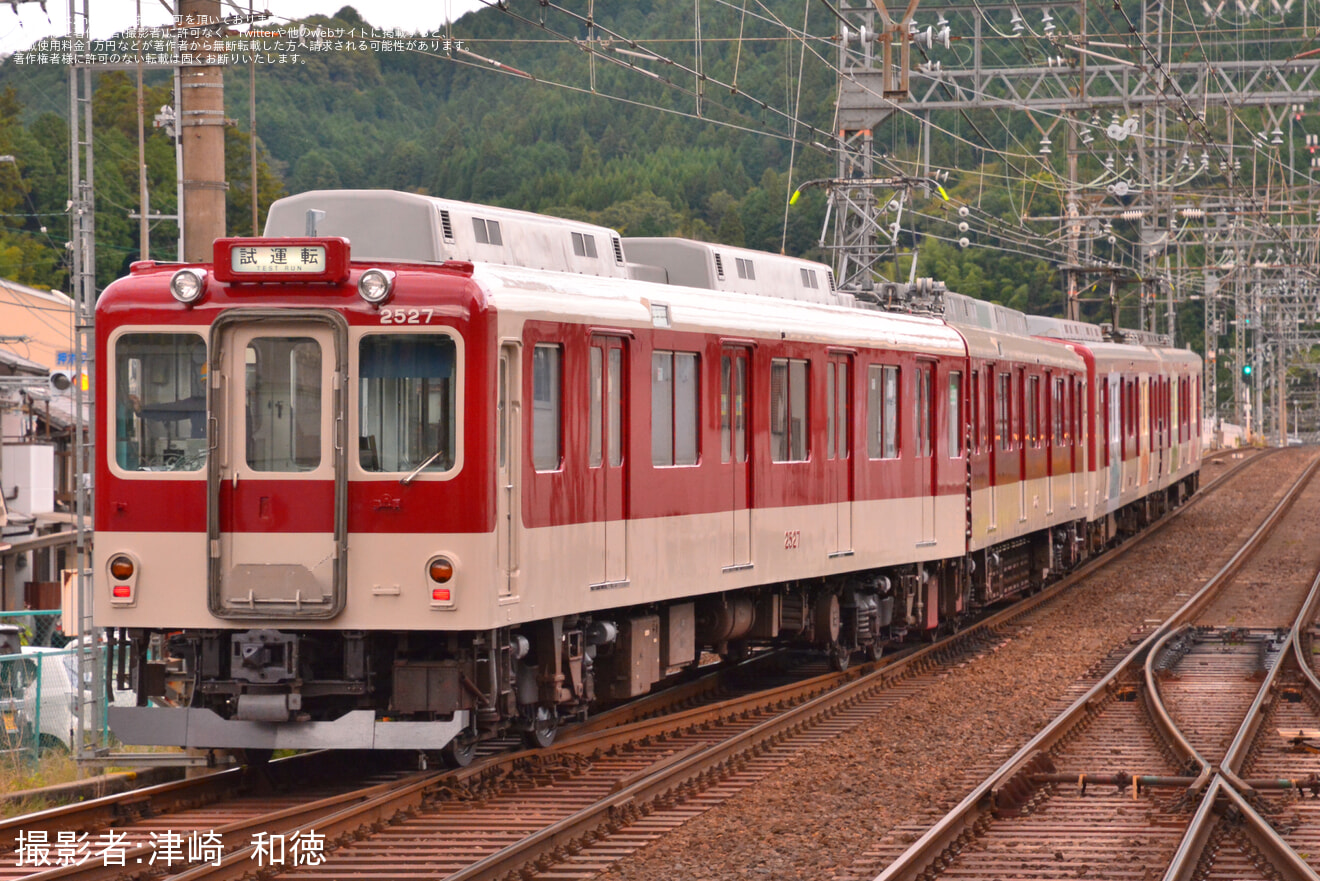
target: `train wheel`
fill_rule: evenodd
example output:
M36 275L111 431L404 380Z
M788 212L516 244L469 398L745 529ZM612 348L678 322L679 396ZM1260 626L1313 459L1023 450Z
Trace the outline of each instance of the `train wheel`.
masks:
M475 756L477 742L475 738L465 735L460 735L451 740L442 750L442 754L447 764L455 768L464 768L471 764Z
M849 667L851 660L851 651L837 643L833 643L828 650L830 668L837 672L841 672L845 670Z
M557 734L558 720L553 712L543 707L537 707L535 718L529 728L523 732L523 740L526 746L533 749L546 748L553 744Z

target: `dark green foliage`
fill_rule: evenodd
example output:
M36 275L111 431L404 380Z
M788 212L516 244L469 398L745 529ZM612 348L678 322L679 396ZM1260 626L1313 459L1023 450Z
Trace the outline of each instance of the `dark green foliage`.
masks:
M834 58L834 44L821 39L806 52L768 17L801 27L803 4L778 0L741 10L734 5L701 4L703 84L680 68L626 53L654 51L687 66L695 65L693 5L643 1L596 6L600 53L594 58L569 41L591 37L581 20L525 2L511 6L524 20L490 9L464 16L449 29L472 52L530 74L531 80L498 72L480 58L428 46L426 51L363 51L332 43L333 51L298 50L299 63L262 65L256 73L260 209L281 194L323 188L393 188L595 221L635 236L679 235L828 260L820 245L826 198L815 188L786 210L793 186L837 174L833 158L811 144L829 139L810 130L832 128L835 75L815 54ZM0 165L0 211L19 215L0 226L0 274L51 286L64 284L68 167L66 70L50 66L19 66L0 64L0 86L13 85L0 102L0 152L20 155L21 182L12 165ZM126 216L138 208L136 86L129 75L100 74L95 103L98 284L107 284L140 255L137 223ZM914 240L921 243L920 274L944 278L954 290L1036 311L1061 312L1058 277L1046 262L995 249L994 241L964 250L933 237L950 235L939 200L922 196L922 211L938 219L918 219ZM226 130L229 233L251 234L247 69L238 65L226 73L227 114L238 123ZM175 211L174 144L148 120L173 97L167 74L148 75L146 153L153 212ZM1021 194L987 188L969 173L964 198L1010 225L1023 211ZM935 165L971 168L981 156L952 137L933 143ZM881 149L905 158L917 155L913 127L888 126ZM312 16L305 27L347 31L367 24L352 6L328 16ZM153 229L152 257L168 259L176 254L176 227L162 222ZM823 7L809 4L808 31L829 39L836 24ZM1031 208L1041 214L1058 212L1057 200L1042 186ZM566 6L585 17L588 0L567 0ZM901 258L893 276L906 278L909 258ZM785 118L801 95L800 120Z

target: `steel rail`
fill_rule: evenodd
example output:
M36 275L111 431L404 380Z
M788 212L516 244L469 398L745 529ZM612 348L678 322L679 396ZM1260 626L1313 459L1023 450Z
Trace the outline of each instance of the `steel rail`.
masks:
M1213 776L1213 767L1184 736L1165 707L1154 671L1154 664L1172 640L1189 632L1190 624L1168 631L1156 642L1146 654L1143 666L1145 685L1143 700L1152 721L1163 738L1185 762L1196 765L1198 776L1188 788L1189 792L1200 792Z
M0 854L16 849L19 831L37 829L49 832L68 831L88 831L113 825L147 813L158 815L219 802L254 782L253 772L240 767L233 767L205 776L162 783L0 820ZM276 760L266 765L264 773L285 780L300 780L332 773L343 760L341 756L325 751L317 751Z
M1275 693L1280 672L1288 655L1295 653L1300 641L1301 630L1314 621L1317 604L1320 600L1320 571L1316 572L1309 591L1279 653L1279 657L1262 683L1248 713L1221 761L1221 771L1241 794L1248 796L1254 794L1237 778L1252 743L1264 718L1265 703Z
M1215 594L1242 566L1287 511L1320 465L1320 458L1314 458L1282 499L1230 560L1175 612L1126 656L1108 673L968 794L956 807L929 829L876 877L875 881L916 881L939 855L956 842L993 803L996 790L1020 771L1026 771L1036 754L1046 752L1058 743L1085 717L1099 709L1118 681L1139 660L1144 660L1150 650L1183 621L1193 619L1213 599ZM1261 461L1260 455L1244 461Z
M1193 819L1164 877L1164 881L1188 881L1196 875L1200 855L1217 819L1208 808L1221 798L1231 801L1247 825L1254 844L1269 856L1276 868L1288 868L1288 878L1320 881L1320 877L1253 808L1244 796L1256 796L1256 791L1251 782L1242 780L1238 775L1265 716L1266 702L1275 696L1280 673L1289 655L1293 655L1304 671L1309 671L1309 665L1304 665L1299 648L1301 630L1314 620L1320 596L1320 572L1316 572L1307 595L1279 652L1279 657L1261 684L1216 772L1215 777L1203 800L1202 808ZM1320 694L1320 685L1311 674L1311 680Z
M343 803L352 805L315 821L315 831L330 841L341 835L356 834L360 827L385 822L400 811L415 811L429 789L507 773L520 764L561 753L588 754L647 736L676 732L734 717L755 710L809 700L791 712L814 712L823 702L846 701L856 688L882 688L905 676L925 671L969 640L990 633L1043 604L1097 570L1112 564L1198 504L1210 490L1272 453L1245 458L1201 488L1197 495L1144 531L1111 551L1092 559L1080 569L1042 591L976 623L951 638L915 651L907 656L863 664L842 673L830 674L726 702L715 708L697 708L642 722L629 722L606 730L572 733L552 750L506 753L457 773L433 775L420 782L387 784L372 790L376 797L343 796ZM244 854L251 855L252 848L241 848L222 859L221 866L201 866L184 874L189 877L236 878L252 869ZM288 811L251 819L247 826L271 829L274 822L290 833L300 814ZM689 691L678 696L680 702L721 687L700 681L680 687ZM707 759L704 751L684 760L671 770L677 773ZM656 783L648 776L633 783L626 791L631 793ZM662 707L651 706L639 711L626 705L619 710L636 715L662 711ZM335 806L327 799L318 803L320 814ZM555 839L564 832L544 833ZM771 719L754 731L777 722ZM614 717L611 712L597 718ZM29 822L35 815L20 819Z
M1235 818L1241 821L1253 843L1264 853L1274 867L1289 881L1320 881L1320 877L1275 831L1222 775L1216 775L1211 782L1187 832L1163 877L1163 881L1189 881L1200 876L1200 857L1217 821L1230 809L1236 812Z
M289 830L305 827L328 815L337 813L354 804L368 801L417 784L433 782L440 774L416 774L402 780L382 783L271 813L266 813L224 825L212 830L220 838L225 854L246 849L256 831L279 834ZM124 865L100 863L73 864L29 875L23 881L54 881L75 878L85 881L107 881L156 874L160 871L151 858L158 856L154 843L123 849Z
M1299 616L1298 637L1293 643L1293 651L1296 664L1315 695L1320 698L1320 679L1304 651L1305 640L1301 639L1305 627L1314 620L1320 609L1314 608L1303 609L1303 615ZM1320 591L1312 591L1317 595L1310 601L1313 606L1320 606ZM1310 617L1303 620L1309 613Z
M956 644L990 631L1030 611L1093 572L1114 562L1201 499L1199 495L1129 542L1097 558L1046 591L992 615L947 641L924 647L898 660L874 662L840 673L829 674L724 702L715 707L700 707L602 730L582 732L546 751L528 751L506 754L447 778L456 783L483 775L498 775L535 756L565 753L586 755L645 737L682 731L765 708L803 702L723 742L693 749L640 772L608 797L542 829L450 876L451 881L473 881L501 878L522 868L542 853L581 838L630 809L651 802L713 774L798 729L851 704L869 693L885 688L902 675L927 669ZM361 803L296 831L321 835L328 841L357 836L361 829L418 809L430 782ZM255 845L226 855L219 866L199 866L174 877L180 881L236 881L250 871ZM1259 457L1243 461L1210 485L1227 478Z

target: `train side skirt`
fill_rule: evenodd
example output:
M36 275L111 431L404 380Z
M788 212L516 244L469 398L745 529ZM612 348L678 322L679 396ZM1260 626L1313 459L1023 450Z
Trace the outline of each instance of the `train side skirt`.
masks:
M405 722L380 721L372 710L354 710L333 721L285 722L277 723L223 719L212 710L201 708L109 707L109 720L112 730L121 741L128 744L201 748L294 749L440 749L469 726L468 711L457 711L449 721Z

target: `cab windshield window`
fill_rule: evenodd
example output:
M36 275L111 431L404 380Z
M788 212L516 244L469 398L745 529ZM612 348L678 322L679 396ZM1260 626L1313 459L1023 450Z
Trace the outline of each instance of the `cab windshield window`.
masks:
M197 334L131 333L119 337L115 349L115 459L120 468L130 471L199 471L206 464L206 394L207 358L205 340Z
M451 470L456 459L455 384L456 347L452 337L436 334L368 335L361 340L359 351L359 463L368 472L409 472L420 468L424 474Z

